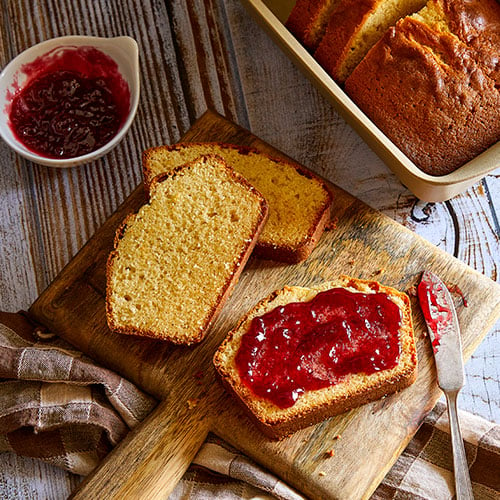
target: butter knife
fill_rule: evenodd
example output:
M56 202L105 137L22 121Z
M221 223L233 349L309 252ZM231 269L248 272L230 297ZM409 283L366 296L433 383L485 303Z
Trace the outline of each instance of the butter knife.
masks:
M418 286L418 295L421 308L425 318L434 354L438 384L446 396L451 433L456 494L458 500L474 500L464 446L457 416L457 396L465 382L459 324L451 296L446 286L435 274L425 270Z

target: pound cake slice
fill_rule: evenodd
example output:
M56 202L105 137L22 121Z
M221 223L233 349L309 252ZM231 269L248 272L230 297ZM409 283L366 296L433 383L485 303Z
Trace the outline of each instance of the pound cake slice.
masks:
M326 33L314 54L315 58L336 81L343 83L369 50L383 35L389 27L393 25L401 18L418 10L425 5L425 0L342 0L330 18Z
M346 81L345 91L388 137L425 173L436 176L445 175L453 171L485 150L500 139L500 92L495 69L500 51L500 6L494 0L457 2L432 1L418 14L399 21L371 50ZM495 32L496 25L496 48L492 49L495 39L492 33L482 34L489 27Z
M235 172L220 157L208 155L154 178L150 186L150 202L142 207L139 212L126 218L116 234L115 247L108 258L107 271L107 318L110 329L119 333L149 336L179 344L192 344L201 341L211 323L215 319L232 290L255 244L267 216L267 205L262 195L241 176Z
M317 48L326 30L331 15L341 0L297 0L285 24L285 25L306 48L312 52Z
M405 388L414 382L417 372L417 361L409 298L403 293L378 283L341 276L337 281L325 283L313 288L285 287L257 304L228 335L214 356L214 366L225 388L238 399L259 429L271 438L280 438L305 427Z
M318 242L330 217L330 209L332 202L332 195L325 183L309 171L295 163L272 158L254 149L246 147L217 143L187 143L168 146L154 147L143 152L143 168L146 187L155 176L204 154L216 154L220 156L258 190L265 198L269 207L269 218L258 240L254 253L263 258L292 263L300 262L308 257Z

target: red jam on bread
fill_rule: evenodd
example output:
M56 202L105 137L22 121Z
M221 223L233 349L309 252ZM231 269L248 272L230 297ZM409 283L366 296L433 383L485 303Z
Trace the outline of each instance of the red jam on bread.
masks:
M320 389L334 385L351 373L362 373L369 374L396 367L400 354L399 332L401 325L401 311L386 293L357 293L341 288L334 288L317 294L311 301L290 303L276 308L252 320L249 330L244 334L235 360L242 382L255 394L270 401L280 408L290 408L305 391Z

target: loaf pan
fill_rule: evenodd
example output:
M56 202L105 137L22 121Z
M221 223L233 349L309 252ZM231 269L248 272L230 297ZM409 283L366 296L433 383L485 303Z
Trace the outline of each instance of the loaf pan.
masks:
M243 4L288 56L332 104L337 111L358 133L371 148L387 165L410 191L421 200L429 202L439 202L447 200L462 192L500 165L500 141L478 156L451 173L443 176L431 176L422 171L393 143L385 135L360 109L322 68L311 55L287 29L284 24L295 3L295 0L241 0Z

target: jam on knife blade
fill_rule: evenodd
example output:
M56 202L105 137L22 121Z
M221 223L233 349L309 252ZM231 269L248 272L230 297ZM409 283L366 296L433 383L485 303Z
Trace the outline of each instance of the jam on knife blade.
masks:
M452 320L452 313L450 308L447 304L445 296L444 284L440 281L435 280L430 272L425 271L418 286L418 295L421 308L430 333L433 350L436 352L440 342L442 334L449 328Z

